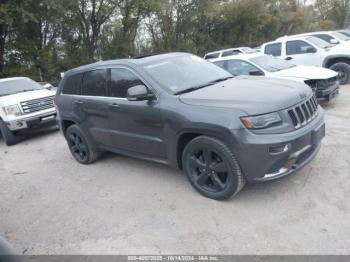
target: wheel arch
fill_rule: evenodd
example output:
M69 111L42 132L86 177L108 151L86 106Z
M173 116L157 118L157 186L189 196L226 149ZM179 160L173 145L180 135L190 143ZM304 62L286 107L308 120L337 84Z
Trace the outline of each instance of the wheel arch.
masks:
M232 140L234 139L231 132L227 129L223 128L213 127L209 128L208 126L208 128L198 129L188 129L183 131L177 136L176 145L176 162L177 166L181 171L182 169L182 154L187 144L195 138L201 136L207 136L211 137L216 138L227 144L228 146L232 145Z
M346 63L350 65L350 56L329 56L325 58L323 63L323 67L328 68L334 64L337 63L341 62Z

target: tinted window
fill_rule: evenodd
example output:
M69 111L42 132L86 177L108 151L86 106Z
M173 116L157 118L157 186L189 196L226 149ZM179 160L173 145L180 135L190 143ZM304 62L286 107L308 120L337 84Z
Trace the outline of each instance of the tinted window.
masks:
M299 40L294 40L296 41L288 41L286 44L286 51L287 55L291 55L309 53L314 53L310 50L314 50L314 47L313 47L309 44L303 41Z
M127 90L131 87L138 85L144 85L144 84L135 74L130 71L126 69L111 69L111 78L110 91L110 95L114 97L125 98L126 98L127 94Z
M265 46L265 54L268 54L274 56L281 56L281 43L276 43L272 44L269 44Z
M314 34L316 35L312 35L319 38L329 43L331 43L331 39L335 39L334 38L326 34Z
M231 56L232 55L236 55L240 53L242 53L238 50L228 50L230 51L226 51L222 53L222 57Z
M65 94L77 95L80 94L80 87L82 79L82 74L74 74L76 75L69 76L66 81L63 88L62 93Z
M85 73L83 79L82 91L82 95L89 96L107 96L107 85L106 70L93 70L95 71L90 71Z
M213 53L205 55L205 57L203 58L208 59L218 58L220 54L218 51L217 53Z
M227 69L231 74L238 75L250 75L250 72L256 71L260 71L258 68L247 62L239 60L229 60L226 65Z
M225 61L217 61L212 63L214 63L214 64L220 67L225 69Z

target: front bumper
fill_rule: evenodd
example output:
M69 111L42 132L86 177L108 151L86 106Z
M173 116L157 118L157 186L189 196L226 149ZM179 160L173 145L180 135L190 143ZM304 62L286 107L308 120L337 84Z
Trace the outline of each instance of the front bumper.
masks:
M322 109L319 109L319 113L315 119L307 125L293 132L281 134L274 134L266 135L254 134L246 129L233 131L235 136L239 137L239 143L234 146L234 151L239 161L242 170L248 181L267 181L277 179L295 172L299 170L310 162L317 154L320 148L322 140L325 134L324 113Z
M334 85L332 85L330 86L325 89L317 89L316 92L316 96L318 100L326 101L330 101L334 98L339 94L339 85L338 83Z
M23 117L16 119L12 119L11 121L7 121L6 123L8 127L11 131L20 131L30 129L34 129L46 127L50 126L55 125L57 124L56 119L57 114L56 111L51 111L53 112L49 112L28 117Z

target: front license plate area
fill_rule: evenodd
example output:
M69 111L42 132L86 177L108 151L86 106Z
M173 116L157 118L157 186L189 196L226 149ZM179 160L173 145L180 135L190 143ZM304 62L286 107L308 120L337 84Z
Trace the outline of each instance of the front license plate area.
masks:
M41 120L43 122L47 121L52 120L55 118L55 115L51 115L51 116L42 117Z

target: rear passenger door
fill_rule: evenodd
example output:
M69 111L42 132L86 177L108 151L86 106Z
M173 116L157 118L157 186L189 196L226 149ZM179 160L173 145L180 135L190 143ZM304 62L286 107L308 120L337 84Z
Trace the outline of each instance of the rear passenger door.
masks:
M109 122L112 139L111 143L116 150L122 150L147 156L159 158L165 158L165 147L163 139L163 126L161 120L157 98L153 101L127 101L127 89L137 85L143 85L147 86L140 76L130 69L125 67L116 67L109 69L110 79L109 89L111 105L109 109ZM154 91L148 88L150 92Z
M110 141L109 130L109 109L108 92L107 81L108 83L107 70L105 69L98 69L85 72L83 76L81 92L81 96L75 100L75 104L81 114L80 119L81 119L83 128L88 129L90 134L92 135L96 142L102 145L108 145Z

